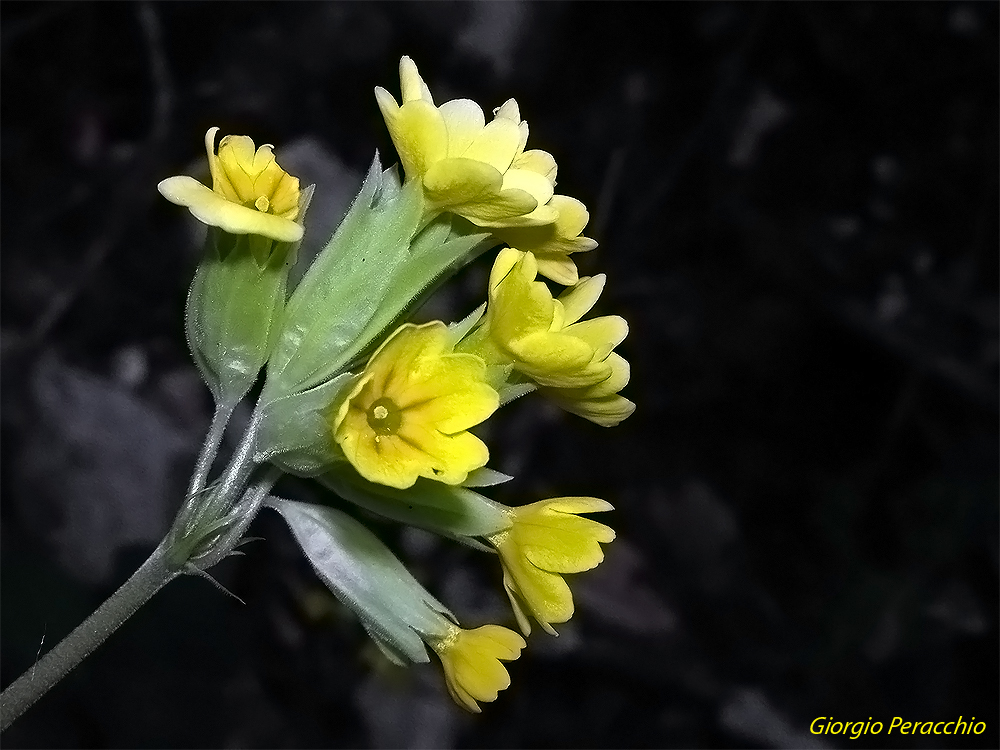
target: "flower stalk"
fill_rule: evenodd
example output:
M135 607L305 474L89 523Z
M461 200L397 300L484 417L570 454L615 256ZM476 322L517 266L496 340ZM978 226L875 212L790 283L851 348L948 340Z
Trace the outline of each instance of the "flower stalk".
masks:
M169 565L166 547L162 542L133 575L92 614L80 625L0 694L0 731L4 730L100 645L143 605L164 586L182 572Z

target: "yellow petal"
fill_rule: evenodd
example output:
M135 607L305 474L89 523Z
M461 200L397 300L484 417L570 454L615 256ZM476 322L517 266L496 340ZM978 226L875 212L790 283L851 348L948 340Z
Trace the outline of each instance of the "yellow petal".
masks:
M598 275L581 279L574 287L563 292L558 298L564 309L566 325L572 324L580 320L585 314L591 310L598 300L604 288L606 280L606 274L598 274Z
M507 119L518 125L521 121L518 104L515 99L511 98L498 108L494 109L494 117L500 119Z
M626 338L628 331L628 323L619 316L603 316L597 318L575 323L565 329L565 333L581 339L587 342L594 348L596 358L603 361L613 349Z
M579 278L577 267L571 259L564 255L539 255L538 260L538 274L560 284L567 285L575 284Z
M476 701L491 701L496 699L500 690L505 689L510 685L510 676L501 662L516 659L526 644L523 638L506 628L494 625L486 625L472 630L463 630L456 627L454 633L439 641L430 643L441 659L449 692L459 704L473 712L481 711Z
M446 125L448 136L448 146L447 153L449 157L462 157L485 126L485 117L479 105L470 99L457 99L444 103L439 109Z
M539 205L535 209L520 214L510 211L506 213L496 212L495 216L485 216L480 220L474 220L478 225L489 228L536 227L552 224L558 218L555 210L546 205ZM522 201L531 194L521 190L504 190L502 195L518 193L518 199ZM530 203L535 204L533 196Z
M196 218L209 225L218 227L229 233L238 235L247 234L259 235L283 242L297 242L303 237L303 227L293 221L245 207L226 199L190 177L177 175L159 183L158 190L165 198L173 203L187 207Z
M423 175L439 160L447 155L447 130L440 112L431 104L421 99L404 103L391 117L386 117L386 123L404 169L408 177Z
M484 127L476 136L463 155L467 158L487 163L502 173L508 169L517 153L520 137L519 126L507 119L495 119Z
M494 168L480 161L463 158L447 158L436 162L426 172L423 182L426 194L431 203L441 206L457 206L476 201L488 201L496 198L502 184L502 175Z
M400 62L399 68L401 92L403 103L422 99L433 106L433 100L429 89L420 74L413 60L407 56L402 56Z
M536 210L537 201L530 193L517 189L508 190L504 189L488 200L469 201L461 205L455 212L480 226L487 227L507 225L513 223L528 223L547 220L544 215L532 216Z
M559 195L554 195L550 204L558 211L557 230L562 237L575 237L581 233L589 221L589 213L582 202L569 196Z
M544 206L553 196L553 189L552 185L545 176L532 171L515 168L511 168L505 173L502 186L504 190L513 189L520 189L532 195L540 206Z
M564 400L559 390L555 389L546 393L560 408L604 427L615 427L635 412L635 404L628 399L618 395L582 401Z
M549 509L562 513L573 514L614 511L614 505L602 499L593 497L573 497L552 498L544 502ZM611 533L610 542L614 537L613 530L608 529Z
M539 174L549 181L550 185L554 186L557 173L557 165L552 155L545 151L541 150L531 150L522 153L517 156L512 164L512 168L520 169L533 172Z

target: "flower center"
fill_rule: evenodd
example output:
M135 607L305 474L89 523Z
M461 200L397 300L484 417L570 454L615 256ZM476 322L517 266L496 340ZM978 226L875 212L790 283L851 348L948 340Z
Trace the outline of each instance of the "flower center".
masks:
M394 402L389 397L382 397L371 404L367 411L367 422L377 435L388 435L397 433L402 421L402 412Z
M258 211L265 213L269 212L270 202L267 197L262 195L255 200L254 205Z

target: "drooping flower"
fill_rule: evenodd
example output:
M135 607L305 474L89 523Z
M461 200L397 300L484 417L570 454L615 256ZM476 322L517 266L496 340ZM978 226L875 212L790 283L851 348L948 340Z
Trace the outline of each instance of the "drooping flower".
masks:
M635 411L635 404L617 393L629 382L630 372L629 362L613 351L607 361L611 368L611 374L603 381L592 386L577 388L540 388L541 392L563 409L604 427L616 426Z
M603 500L587 497L565 497L546 500L511 509L512 527L487 538L499 553L504 573L504 583L520 627L525 634L530 633L529 615L538 621L545 631L555 635L552 623L568 622L574 612L572 593L562 575L585 571L596 567L604 558L600 544L614 541L615 533L610 527L576 514L613 510L612 506Z
M556 168L555 160L545 151L524 151L528 133L527 123L521 120L516 102L512 99L496 110L494 119L487 124L481 106L468 99L456 99L436 107L429 89L411 59L404 56L399 63L402 105L382 87L376 87L375 94L407 179L421 180L429 214L451 211L482 227L532 226L553 223L558 217L557 209L546 205L553 196Z
M520 635L506 628L495 625L486 625L470 630L454 626L443 639L428 641L441 660L449 693L459 705L475 713L480 713L481 709L477 701L494 701L500 691L510 686L509 674L501 662L517 659L526 643Z
M628 382L629 372L627 362L612 351L627 335L628 325L620 316L604 316L587 320L580 320L594 305L603 291L605 275L584 278L557 298L553 297L545 283L537 280L537 262L532 254L508 247L500 252L494 264L489 283L489 301L482 326L470 336L469 350L483 349L483 356L493 364L506 362L539 385L545 393L556 396L556 403L603 426L615 425L634 411L634 405L616 393Z
M486 445L467 430L490 416L499 405L497 393L485 381L485 363L474 355L453 352L449 332L444 324L438 321L422 325L404 324L377 350L347 396L331 411L330 418L335 440L358 473L370 481L400 489L411 487L420 476L455 485L465 480L469 472L485 465L489 456Z
M588 251L597 247L597 242L581 235L589 220L589 213L583 203L576 199L562 195L554 195L547 205L556 211L557 217L553 223L540 226L503 228L493 230L494 235L511 246L523 251L531 252L536 257L538 273L558 283L568 286L576 284L579 279L577 268L569 254Z
M171 177L159 182L158 190L168 201L188 208L198 220L234 235L253 235L281 242L297 242L303 237L303 226L296 222L301 210L299 180L278 167L270 144L255 149L253 140L246 136L226 136L221 141L216 155L214 141L219 128L213 127L206 132L205 142L213 184L212 190L187 175Z

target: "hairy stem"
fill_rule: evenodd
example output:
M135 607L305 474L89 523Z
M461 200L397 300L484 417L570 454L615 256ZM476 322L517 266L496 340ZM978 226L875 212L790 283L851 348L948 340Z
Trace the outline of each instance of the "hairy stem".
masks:
M235 408L235 403L227 403L223 402L216 407L209 430L205 438L201 452L198 457L190 482L187 493L188 497L196 494L204 488L208 476L216 457L226 428Z
M180 573L168 566L162 545L157 548L140 568L87 619L0 694L0 732L6 728L102 643L161 588Z

